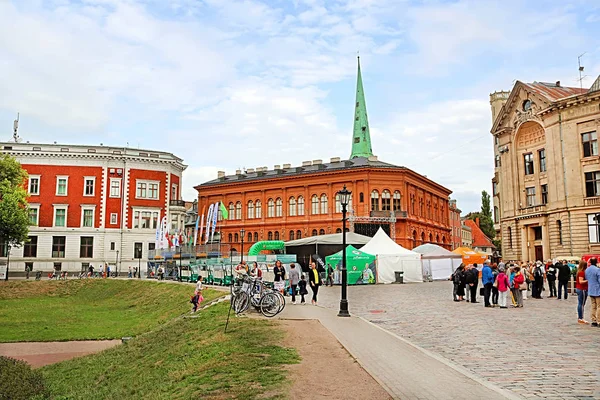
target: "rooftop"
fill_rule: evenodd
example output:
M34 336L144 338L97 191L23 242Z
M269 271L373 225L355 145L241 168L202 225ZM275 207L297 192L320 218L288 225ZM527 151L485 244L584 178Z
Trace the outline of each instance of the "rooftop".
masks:
M488 247L495 248L490 238L485 235L479 226L479 220L475 221L467 219L464 222L465 225L471 228L472 236L472 247L481 247L479 248Z
M531 83L524 83L528 88L551 101L557 101L561 99L586 93L588 92L588 89L577 88L573 87L568 87L560 86L560 82L553 83L539 82L535 82Z

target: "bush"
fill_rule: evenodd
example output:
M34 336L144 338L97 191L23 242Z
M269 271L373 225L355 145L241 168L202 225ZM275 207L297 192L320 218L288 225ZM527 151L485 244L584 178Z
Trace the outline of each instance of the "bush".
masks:
M0 356L0 399L21 400L34 399L45 399L49 397L49 392L45 384L44 379L41 373L32 369L28 364L23 361L3 356Z

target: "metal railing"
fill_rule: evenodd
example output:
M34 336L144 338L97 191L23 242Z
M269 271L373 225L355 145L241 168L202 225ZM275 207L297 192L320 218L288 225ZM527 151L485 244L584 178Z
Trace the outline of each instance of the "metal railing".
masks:
M169 206L181 207L185 207L185 201L183 200L170 200L169 204L171 205Z
M534 205L536 206L531 206L518 209L517 211L519 215L533 214L536 213L545 213L546 211L546 205Z

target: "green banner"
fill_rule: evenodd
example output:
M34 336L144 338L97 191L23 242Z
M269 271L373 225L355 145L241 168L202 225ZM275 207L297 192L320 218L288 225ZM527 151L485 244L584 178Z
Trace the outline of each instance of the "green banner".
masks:
M346 251L347 282L352 285L359 284L367 284L376 283L375 277L376 275L375 264L376 256L361 251L355 248L351 245L347 245ZM330 266L334 269L340 269L342 264L342 251L324 258L328 268Z

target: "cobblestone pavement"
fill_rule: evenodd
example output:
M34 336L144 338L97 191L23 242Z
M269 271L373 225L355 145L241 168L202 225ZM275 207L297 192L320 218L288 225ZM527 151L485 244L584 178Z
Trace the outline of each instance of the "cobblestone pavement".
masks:
M524 308L515 309L485 308L481 297L478 304L452 301L452 286L450 282L435 282L420 284L361 286L348 287L348 296L351 314L360 316L392 332L469 370L476 375L525 398L538 399L600 399L600 328L577 324L577 296L569 296L568 300L558 300L551 298L525 300ZM338 287L322 287L319 293L319 304L336 310L339 305L340 291Z

